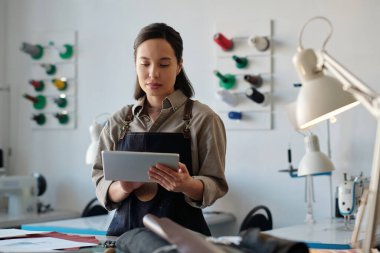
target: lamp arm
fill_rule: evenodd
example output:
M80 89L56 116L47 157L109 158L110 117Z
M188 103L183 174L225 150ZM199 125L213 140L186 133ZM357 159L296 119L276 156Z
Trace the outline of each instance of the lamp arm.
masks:
M364 244L362 246L364 253L370 253L375 243L375 236L377 224L377 212L380 199L379 195L380 191L380 116L380 95L373 91L360 80L346 69L325 51L323 50L322 55L326 69L333 73L337 79L343 83L343 89L350 93L365 106L368 111L376 118L377 124L376 136L371 172L371 176L368 194L367 221Z
M343 85L343 89L353 95L371 114L377 118L380 118L380 95L366 85L357 77L349 71L330 55L326 51L322 51L321 53L324 63L324 67L334 75Z
M365 239L363 245L363 251L366 253L370 253L372 248L375 246L375 238L376 230L378 222L377 213L379 209L380 199L379 195L380 191L380 184L379 186L380 180L380 119L377 117L377 126L375 143L374 148L373 163L372 161L371 175L368 194L367 220L367 222L365 235Z

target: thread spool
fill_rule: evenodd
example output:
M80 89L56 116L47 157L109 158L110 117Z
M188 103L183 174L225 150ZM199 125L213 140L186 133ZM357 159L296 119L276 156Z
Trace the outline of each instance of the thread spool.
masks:
M40 110L44 108L46 104L46 97L41 95L35 96L36 97L26 94L25 93L23 97L32 102L35 109L36 109Z
M65 44L60 47L57 47L53 41L49 42L49 45L53 48L57 50L60 57L60 58L65 59L69 59L73 56L74 52L74 49L72 45L70 44Z
M66 90L68 86L66 78L62 78L60 79L54 79L52 80L53 84L57 89L61 91Z
M32 120L33 120L39 125L44 125L46 121L46 118L44 114L40 113L41 114L37 114L33 115Z
M68 44L64 44L63 46L64 50L60 50L59 52L59 56L63 59L68 59L72 57L74 53L74 49L72 45Z
M250 99L255 102L262 105L265 105L266 100L266 96L253 87L249 87L245 92L245 95Z
M227 104L231 106L236 106L238 103L238 99L236 95L226 90L218 90L216 94L217 94L217 97Z
M248 59L245 57L239 57L235 55L232 56L232 57L236 64L236 67L240 69L245 68L247 67L248 63Z
M225 89L231 89L235 86L236 80L235 76L230 74L227 74L223 75L219 72L216 70L215 69L214 74L220 79L219 86Z
M227 39L222 33L216 33L213 38L214 38L214 40L223 50L227 51L232 49L233 45L233 44L232 40Z
M251 36L250 38L249 36L248 43L249 45L255 47L258 51L263 52L269 49L270 45L270 42L268 38L264 36Z
M261 87L263 83L263 80L261 76L259 75L250 75L246 74L248 75L244 75L244 80L245 80L250 83L250 84L255 86L257 88Z
M28 82L33 86L35 91L43 91L45 86L43 81L31 80Z
M42 46L37 44L38 45L33 45L29 43L23 42L20 49L21 51L26 53L30 55L33 59L37 60L42 58L44 51L44 50Z
M68 116L67 112L60 112L62 113L58 113L54 114L54 118L55 116L58 120L60 124L67 124L69 121L69 114Z
M58 97L54 98L54 103L56 103L58 107L63 108L67 106L68 102L66 96L67 95L62 94Z
M240 112L234 111L230 111L228 114L228 118L232 120L241 120L242 118L242 113Z
M47 75L54 75L57 71L57 67L53 64L41 64L41 67L44 68Z

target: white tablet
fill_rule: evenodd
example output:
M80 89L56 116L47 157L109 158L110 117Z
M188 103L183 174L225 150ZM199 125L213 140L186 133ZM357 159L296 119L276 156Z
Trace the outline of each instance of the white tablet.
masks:
M144 152L120 151L102 151L102 155L104 174L106 180L117 180L135 182L149 182L148 169L158 163L164 164L172 168L177 168L179 160L179 154L173 153L166 153Z

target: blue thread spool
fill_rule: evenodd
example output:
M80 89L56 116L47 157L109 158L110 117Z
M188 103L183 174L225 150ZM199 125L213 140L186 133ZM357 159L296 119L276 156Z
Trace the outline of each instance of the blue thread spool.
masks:
M228 113L228 118L232 120L241 120L242 118L242 114L241 112L231 111Z

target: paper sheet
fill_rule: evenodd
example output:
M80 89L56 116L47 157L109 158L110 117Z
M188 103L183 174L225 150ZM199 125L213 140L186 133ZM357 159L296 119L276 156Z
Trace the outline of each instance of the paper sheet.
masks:
M0 229L0 238L8 238L12 237L23 236L32 234L36 234L49 233L45 231L44 232L38 231L32 231L17 229Z
M362 253L362 251L358 249L348 249L344 250L330 249L310 249L309 252L312 253Z
M97 246L97 244L93 243L77 242L66 240L48 237L41 237L37 238L22 238L18 239L0 240L0 251L11 252L36 252L46 250L73 248L82 247Z

